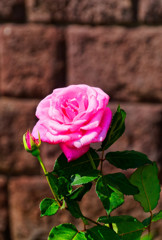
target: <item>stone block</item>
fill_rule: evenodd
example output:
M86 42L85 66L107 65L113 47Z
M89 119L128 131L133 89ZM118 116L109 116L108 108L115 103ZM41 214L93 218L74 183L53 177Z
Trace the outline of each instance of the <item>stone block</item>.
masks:
M162 23L162 1L160 0L155 0L157 1L151 0L140 0L139 3L139 21L144 23L151 24L158 24Z
M37 104L37 100L23 100L3 98L0 101L0 113L1 111L0 120L0 141L1 149L0 168L0 172L5 173L9 175L14 174L38 174L40 170L39 165L36 159L26 152L23 145L23 138L22 140L23 135L28 129L32 129L36 121L35 114L35 109Z
M67 68L68 71L67 84L78 84L83 83L102 88L104 90L110 95L111 100L124 101L162 102L162 86L161 82L162 70L161 66L162 62L162 50L161 46L162 36L162 27L138 27L134 28L116 27L100 27L70 26L67 31L67 57L68 61Z
M80 1L72 0L55 0L57 1L49 0L45 1L41 0L38 1L34 0L27 0L27 16L29 21L36 22L52 22L50 21L67 22L83 23L94 24L99 24L122 23L131 23L133 14L132 11L132 5L130 0L126 0L122 1L118 0L102 0L104 1L96 0L84 0Z
M159 162L162 166L161 156L162 156L161 142L162 122L162 104L152 104L124 103L120 103L121 108L125 110L127 114L126 118L125 131L124 133L118 141L112 145L110 150L116 151L133 150L142 152L148 156L150 160ZM110 103L110 107L114 113L116 111L118 103Z
M0 20L3 21L11 21L20 22L24 22L26 17L25 10L25 0L1 0L0 3Z
M1 26L1 35L0 39L1 45L1 59L2 70L0 84L1 85L0 90L1 94L4 95L18 97L28 97L41 98L52 92L55 87L63 86L64 76L64 45L63 34L62 30L51 26L33 25L12 25L10 24Z
M62 152L59 146L59 144L53 145L54 144L50 144L43 142L42 141L41 148L41 153L42 159L46 167L47 171L51 172L52 170L53 172L53 166L54 168L55 161L59 156ZM42 169L41 172L42 173L43 173Z
M10 201L9 200L10 208L11 232L13 240L27 240L25 239L34 240L38 240L36 239L42 240L46 239L50 231L53 227L62 223L70 222L77 225L77 227L80 226L80 222L82 226L82 223L78 220L74 220L71 216L67 211L59 211L56 215L48 217L40 217L39 205L42 199L46 197L52 197L49 187L46 181L45 177L19 177L15 178L12 178L9 185Z
M0 197L0 214L1 212L0 217L0 240L6 240L8 236L7 230L8 232L8 211L7 206L8 208L7 203L7 181L5 177L1 175L0 176L0 194L1 192Z

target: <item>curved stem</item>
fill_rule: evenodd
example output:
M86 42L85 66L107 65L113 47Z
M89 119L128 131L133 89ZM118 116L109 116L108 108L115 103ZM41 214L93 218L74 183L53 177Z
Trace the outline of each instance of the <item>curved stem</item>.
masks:
M59 206L60 208L61 206L61 205L58 199L57 195L54 191L50 183L48 175L48 172L45 167L40 156L41 155L37 155L37 158L41 166L45 176L46 176L47 181L53 195L55 200Z
M45 175L45 177L48 173L44 165L40 156L41 155L37 155L37 158L40 164Z

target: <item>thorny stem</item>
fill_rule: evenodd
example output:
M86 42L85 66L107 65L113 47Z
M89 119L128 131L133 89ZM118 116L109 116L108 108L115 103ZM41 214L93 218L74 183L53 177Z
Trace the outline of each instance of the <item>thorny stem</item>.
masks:
M60 208L61 206L61 205L56 194L53 189L51 185L49 180L48 173L44 165L40 156L41 155L37 155L37 158L41 166L45 176L46 176L46 178L50 188L55 200L59 206Z

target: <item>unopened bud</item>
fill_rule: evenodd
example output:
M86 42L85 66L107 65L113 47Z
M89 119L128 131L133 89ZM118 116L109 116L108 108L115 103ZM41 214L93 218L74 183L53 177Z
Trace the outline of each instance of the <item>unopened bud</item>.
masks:
M23 135L23 141L25 150L29 152L33 155L36 156L40 155L40 151L39 148L41 144L40 134L38 132L38 139L35 139L33 135L31 134L29 130Z

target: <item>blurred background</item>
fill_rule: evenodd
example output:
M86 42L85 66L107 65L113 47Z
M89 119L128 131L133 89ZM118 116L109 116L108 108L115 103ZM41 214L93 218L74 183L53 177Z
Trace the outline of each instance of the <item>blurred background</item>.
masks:
M133 149L147 154L150 159L157 162L159 167L159 177L162 183L162 173L160 169L162 164L162 0L0 0L0 240L46 240L51 228L63 222L73 222L82 230L82 223L73 219L68 215L62 212L52 217L46 217L40 218L39 203L45 196L50 198L51 194L37 160L24 150L22 142L22 136L28 128L32 129L36 121L35 112L36 107L40 100L52 92L54 88L68 86L66 85L84 83L101 88L111 96L110 107L114 113L118 104L127 112L126 131L119 141L114 144L111 150L120 150ZM84 213L90 212L90 217L95 218L104 210L92 190L89 194L90 200L85 197L81 207ZM49 146L43 142L42 147L42 155L47 169L52 171L54 161L60 153L59 146ZM126 204L113 214L131 214L141 220L145 217L140 206L134 203L132 198L126 198ZM162 230L159 223L154 225L155 240L162 240ZM105 163L105 171L110 172L114 171L113 167ZM155 212L162 208L162 197Z

